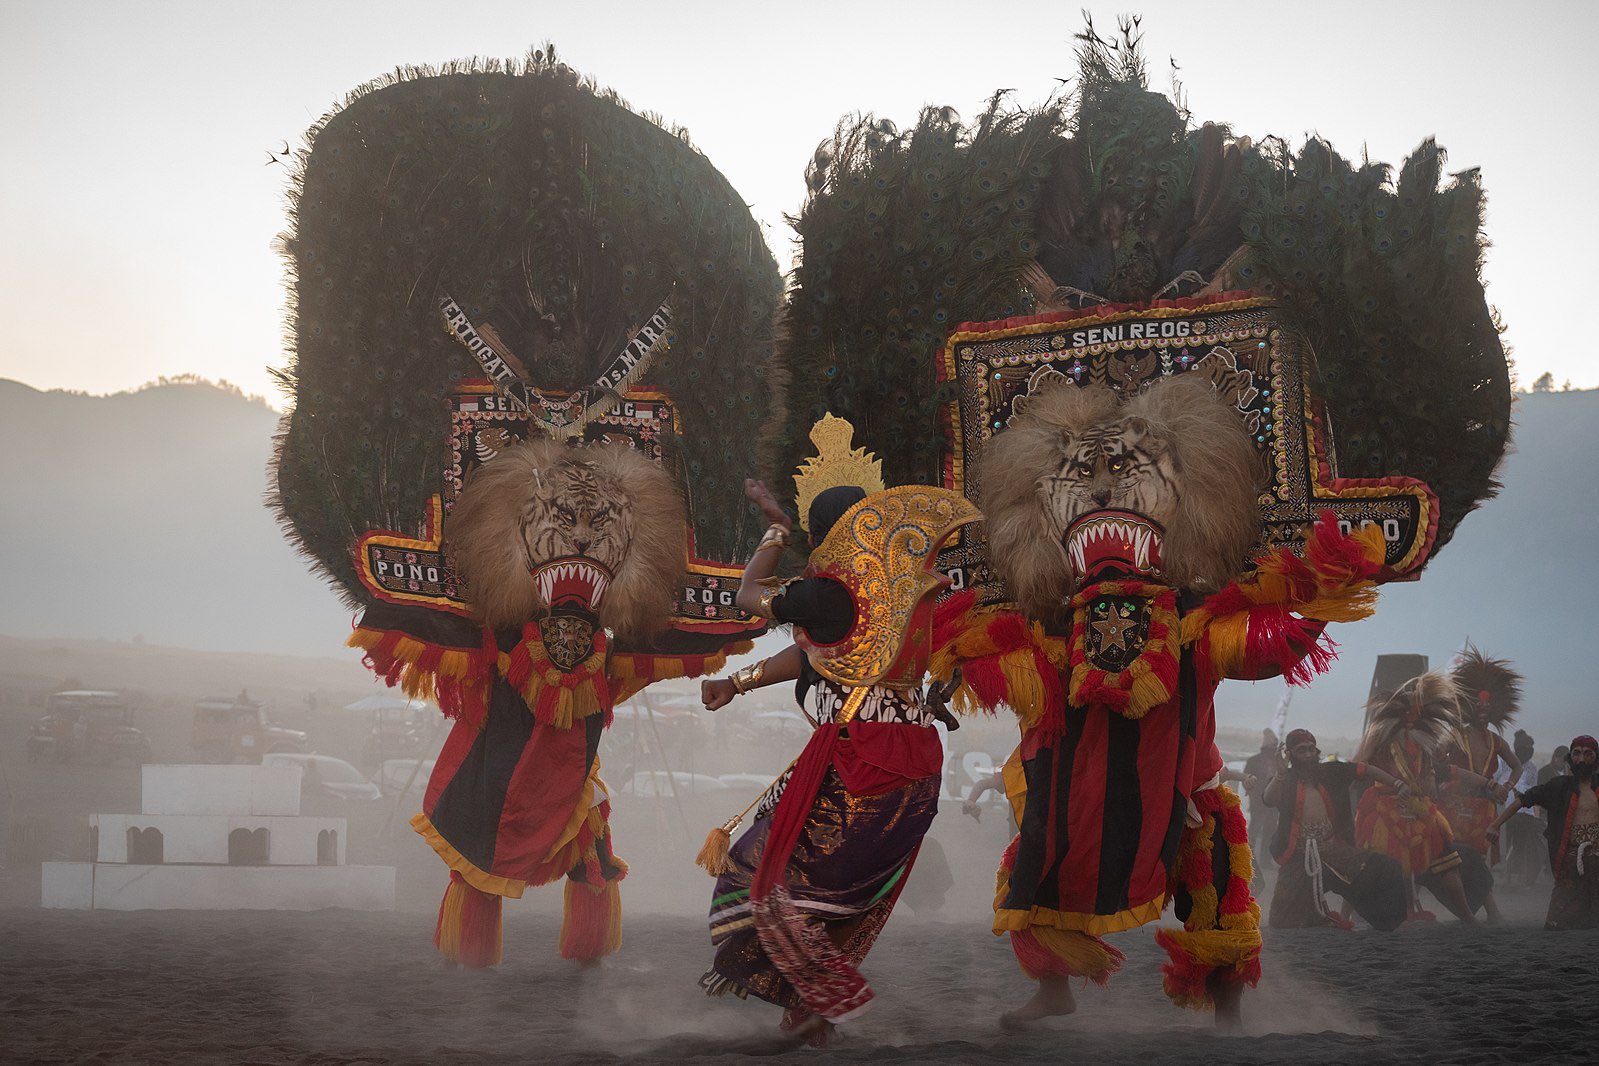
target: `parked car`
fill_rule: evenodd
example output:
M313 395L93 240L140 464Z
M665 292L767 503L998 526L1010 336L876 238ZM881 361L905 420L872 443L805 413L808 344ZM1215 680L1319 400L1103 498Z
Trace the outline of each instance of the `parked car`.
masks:
M304 731L288 729L267 721L263 704L250 698L246 691L236 697L203 699L195 704L191 745L205 763L259 763L267 753L304 753L307 749L307 735Z
M338 803L362 803L377 800L382 796L378 785L365 779L353 765L336 757L311 753L280 752L263 754L261 761L262 766L298 766L302 771L301 793L303 801L312 801L312 807L326 806L328 800Z
M137 766L151 760L151 747L145 734L133 724L134 712L124 697L117 692L76 690L52 694L46 701L46 712L36 723L26 745L29 761L85 762L101 764L126 763Z
M371 779L379 788L384 796L391 797L404 793L415 798L419 803L425 791L435 765L435 759L414 759L403 758L385 760Z
M410 756L413 760L441 733L434 727L440 713L430 705L416 703L397 706L378 706L370 710L372 724L362 748L361 765L375 768L388 761Z

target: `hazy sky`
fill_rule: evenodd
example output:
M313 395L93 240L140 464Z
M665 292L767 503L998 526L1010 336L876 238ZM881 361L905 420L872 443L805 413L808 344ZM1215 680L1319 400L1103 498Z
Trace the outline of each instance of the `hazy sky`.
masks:
M0 101L5 133L0 179L0 284L15 306L0 347L0 374L39 387L111 392L184 371L230 380L279 404L264 368L282 362L283 277L270 241L283 227L287 170L266 160L356 86L395 67L476 55L519 56L549 38L569 63L645 109L681 125L750 202L782 264L790 259L784 214L801 206L804 164L844 113L866 109L908 124L923 103L946 104L973 116L993 89L1012 88L1019 103L1038 103L1074 72L1071 37L1083 24L1075 5L1021 0L767 3L339 2L167 3L0 0ZM1429 133L1450 150L1450 169L1481 168L1489 197L1489 299L1503 313L1523 388L1546 370L1578 387L1599 386L1599 371L1586 349L1569 343L1573 296L1599 288L1599 214L1585 206L1599 163L1590 110L1599 93L1599 4L1587 3L1147 1L1142 10L1153 83L1164 89L1175 58L1195 119L1223 121L1254 137L1319 132L1344 152L1396 163ZM1119 7L1093 6L1101 28L1112 28Z

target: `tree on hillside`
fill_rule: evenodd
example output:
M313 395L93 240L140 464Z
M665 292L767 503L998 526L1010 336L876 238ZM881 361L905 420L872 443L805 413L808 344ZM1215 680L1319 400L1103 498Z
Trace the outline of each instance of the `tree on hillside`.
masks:
M1533 382L1532 391L1536 393L1544 393L1553 391L1553 377L1552 372L1546 371Z

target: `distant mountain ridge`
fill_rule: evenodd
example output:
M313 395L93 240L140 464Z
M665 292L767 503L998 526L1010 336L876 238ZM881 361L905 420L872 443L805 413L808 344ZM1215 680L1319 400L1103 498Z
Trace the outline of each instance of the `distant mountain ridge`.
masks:
M199 649L338 656L351 619L335 596L288 546L262 501L277 414L259 400L203 383L166 384L106 397L38 390L0 378L0 542L8 551L0 579L0 633L26 637L132 639ZM1296 694L1289 721L1347 736L1356 733L1375 657L1381 652L1420 652L1441 668L1468 637L1489 654L1512 659L1527 675L1524 722L1544 751L1580 732L1599 732L1599 659L1589 633L1591 605L1599 588L1599 391L1523 394L1516 403L1516 449L1501 470L1505 490L1469 518L1419 582L1387 586L1374 620L1331 630L1343 655L1330 674ZM1225 685L1217 698L1221 721L1236 728L1266 723L1283 689L1279 682Z
M0 581L0 630L11 635L130 639L209 650L255 650L299 654L337 654L350 618L331 591L310 575L263 504L272 439L280 416L261 400L205 383L164 384L104 397L38 389L0 378L0 539L11 555Z

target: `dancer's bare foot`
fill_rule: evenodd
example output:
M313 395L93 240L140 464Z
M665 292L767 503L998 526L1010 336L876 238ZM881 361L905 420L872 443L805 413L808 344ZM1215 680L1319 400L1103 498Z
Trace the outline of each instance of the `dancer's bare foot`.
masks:
M1213 973L1206 981L1213 1000L1217 1030L1223 1032L1236 1032L1242 1029L1241 1004L1243 987L1241 983L1223 979L1218 975Z
M1040 979L1038 991L1027 1003L1020 1007L1002 1014L1001 1023L1007 1026L1017 1026L1026 1025L1049 1017L1069 1015L1076 1010L1075 998L1071 990L1069 976L1048 976Z
M814 1014L803 1008L792 1008L785 1011L779 1028L810 1047L821 1048L827 1047L832 1032L835 1028L834 1024L821 1016Z

